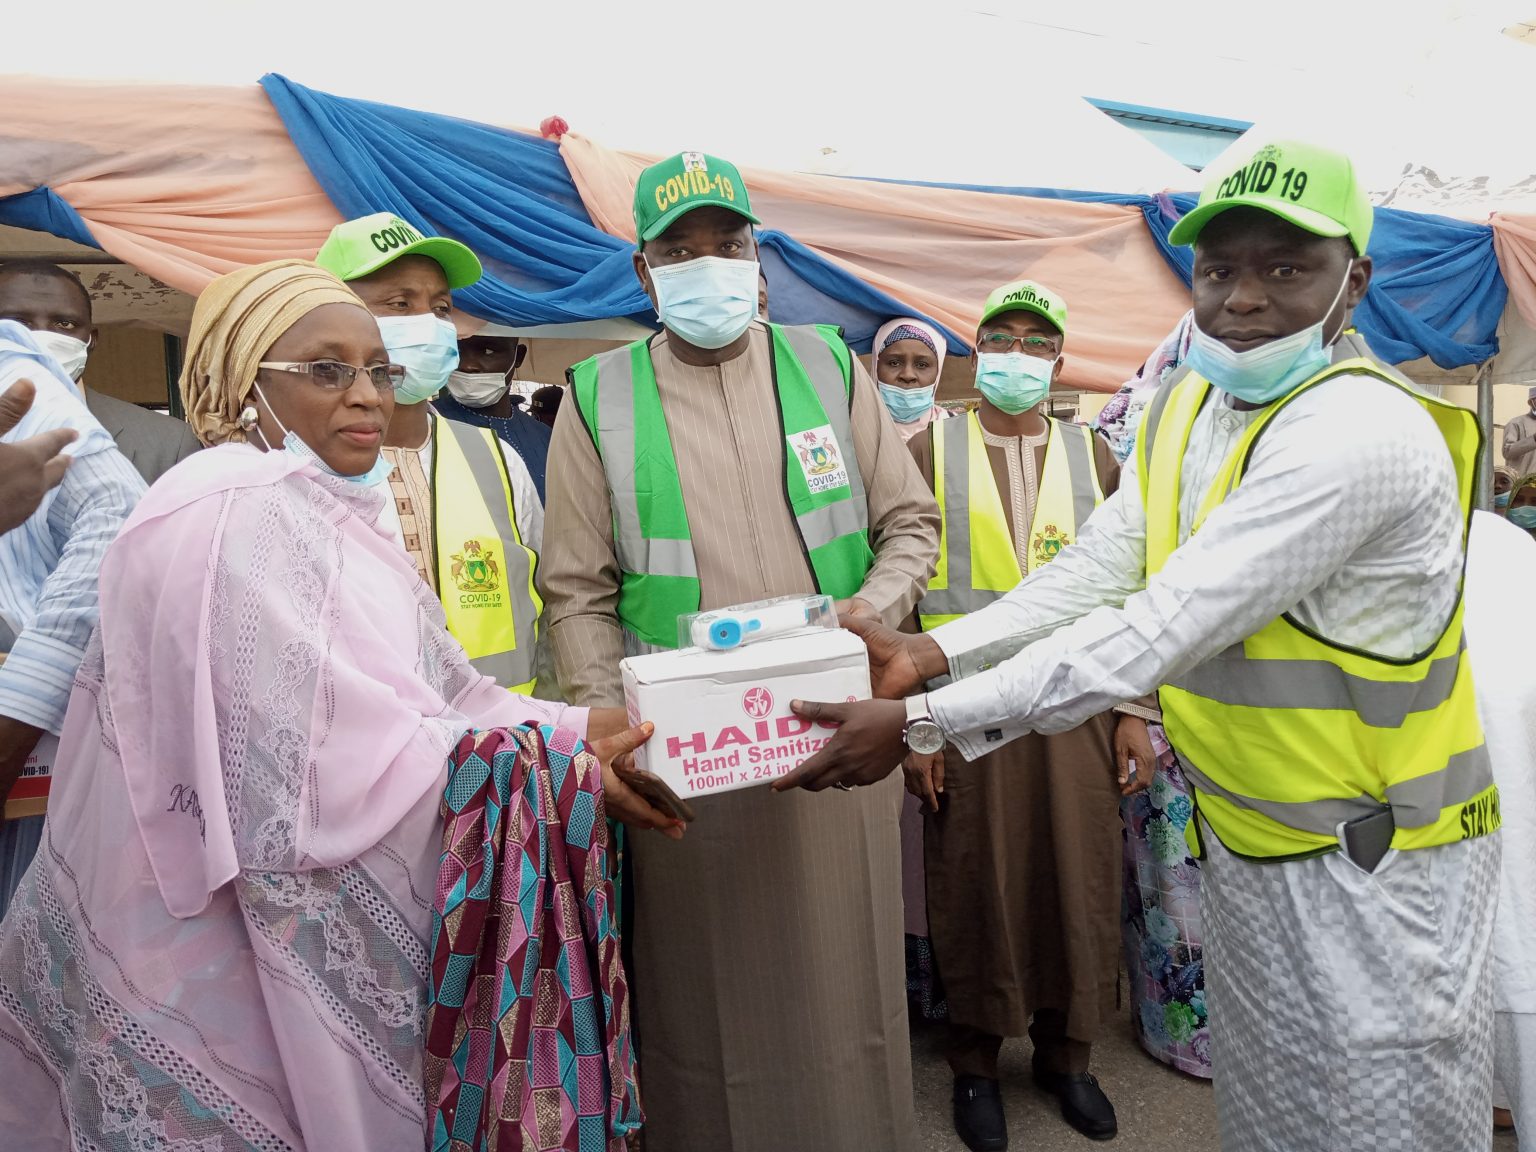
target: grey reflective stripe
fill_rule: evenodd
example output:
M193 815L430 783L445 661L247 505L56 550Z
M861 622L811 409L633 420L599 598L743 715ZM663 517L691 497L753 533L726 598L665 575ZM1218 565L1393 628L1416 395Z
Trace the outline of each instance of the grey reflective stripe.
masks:
M1144 441L1143 449L1149 470L1152 462L1152 454L1162 417L1175 388L1189 373L1191 369L1182 369L1158 387L1157 391L1149 405L1143 418L1139 435ZM1143 497L1144 501L1146 497L1144 488Z
M475 667L505 687L527 684L536 676L537 613L530 594L533 560L531 552L523 543L512 519L508 499L511 488L505 472L505 464L482 430L456 421L443 419L438 426L449 430L464 458L503 547L506 585L509 591L514 623L516 648L511 651L487 654L471 659Z
M798 528L807 548L815 549L843 536L862 534L865 530L863 522L853 501L844 499L819 508L812 509L797 518Z
M1349 359L1361 358L1376 361L1375 355L1357 333L1345 332L1332 344L1330 360L1331 364L1337 364Z
M691 539L647 539L643 533L636 482L636 430L632 350L628 346L600 355L597 359L597 438L609 489L615 525L615 549L621 570L634 574L698 578Z
M1493 784L1490 760L1485 744L1452 756L1442 769L1388 787L1386 805L1365 793L1351 799L1336 798L1297 802L1285 802L1253 798L1217 785L1179 752L1178 759L1187 779L1203 792L1223 798L1239 808L1253 811L1295 830L1334 837L1340 823L1390 807L1396 827L1409 829L1431 826L1441 818L1443 809L1466 804Z
M850 497L846 502L856 517L853 527L835 534L868 534L867 501L853 436L851 421L851 384L825 338L813 325L795 325L778 327L811 382L842 452L849 479ZM813 542L813 527L806 525L807 517L801 517L799 525L802 537L808 549L813 549L835 537Z
M1354 712L1365 725L1377 728L1399 728L1409 716L1438 708L1451 696L1465 647L1464 639L1456 653L1432 661L1423 679L1411 682L1388 682L1357 676L1328 661L1249 659L1240 643L1170 682L1172 686L1208 700L1231 706L1279 709L1341 710Z
M930 426L943 438L943 472L944 505L942 509L946 552L946 588L926 591L917 607L920 615L932 616L970 614L997 600L998 592L979 593L972 587L971 539L969 519L970 492L969 439L972 415L946 420Z
M1375 370L1387 376L1416 396L1422 396L1425 390L1396 368L1380 359L1371 349L1363 337L1357 332L1345 332L1333 345L1330 362L1335 365L1351 359L1362 359L1368 361Z
M1091 443L1091 433L1086 427L1052 423L1052 431L1059 433L1058 440L1065 448L1072 493L1075 525L1073 539L1080 537L1083 528L1097 506Z
M978 590L971 588L945 588L925 592L918 607L919 614L925 616L967 615L985 608L997 601L1004 593Z
M1216 785L1181 752L1177 757L1185 776L1199 791L1219 797L1242 809L1253 811L1291 829L1326 836L1336 836L1338 824L1382 810L1387 806L1364 793L1352 799L1334 798L1301 802L1282 802L1249 797Z
M1474 748L1452 756L1444 769L1388 786L1387 798L1393 809L1396 825L1401 828L1416 828L1432 825L1440 818L1442 809L1466 804L1494 783L1489 754L1485 743Z

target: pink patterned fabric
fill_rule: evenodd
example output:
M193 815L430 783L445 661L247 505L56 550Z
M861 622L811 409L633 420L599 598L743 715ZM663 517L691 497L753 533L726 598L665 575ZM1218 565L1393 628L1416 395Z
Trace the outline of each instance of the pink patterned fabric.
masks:
M382 493L324 476L292 455L232 445L201 452L175 468L141 503L103 562L101 623L78 675L63 734L44 843L0 931L0 1132L27 1133L29 1150L92 1147L108 1152L422 1148L425 1119L422 1072L428 936L441 833L439 809L449 753L466 729L542 721L585 731L585 712L511 695L477 673L444 628L443 611L400 550L376 525Z
M426 1091L434 1113L429 1132L430 1152L475 1152L516 1147L527 1152L624 1152L627 1135L641 1125L630 1024L628 984L623 970L600 763L567 730L526 727L465 735L453 756L445 798L443 852L433 921L431 997L427 1017Z

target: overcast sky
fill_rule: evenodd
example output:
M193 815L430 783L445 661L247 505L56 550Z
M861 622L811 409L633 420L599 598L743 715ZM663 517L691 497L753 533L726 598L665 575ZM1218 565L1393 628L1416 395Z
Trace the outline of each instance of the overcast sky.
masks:
M1186 0L1177 5L1111 0L1052 6L1033 0L877 0L776 0L763 4L564 2L352 5L313 0L160 0L154 5L79 0L62 23L53 4L10 5L5 18L10 72L200 83L251 83L270 69L322 90L530 128L552 113L610 146L660 152L688 146L750 153L749 160L781 167L808 167L816 154L873 147L925 150L952 136L971 149L1087 147L1061 109L1066 98L1092 96L1249 120L1358 145L1363 134L1385 158L1412 151L1448 170L1531 169L1524 126L1536 99L1536 49L1500 35L1502 27L1536 17L1536 0L1287 0L1274 4Z

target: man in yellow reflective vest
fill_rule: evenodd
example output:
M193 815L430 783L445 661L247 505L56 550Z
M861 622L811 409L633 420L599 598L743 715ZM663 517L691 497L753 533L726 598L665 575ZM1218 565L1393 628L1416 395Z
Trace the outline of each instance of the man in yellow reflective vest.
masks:
M623 704L619 663L627 651L676 646L678 615L774 596L822 592L859 611L894 623L906 619L932 571L937 545L938 513L862 365L833 328L759 322L756 218L739 171L724 159L690 151L643 171L635 193L636 273L658 310L664 332L577 365L554 429L548 475L549 529L541 576L558 676L572 703L602 707ZM912 1151L916 1146L904 986L898 839L901 787L894 778L877 788L786 800L758 787L696 799L698 820L687 837L657 853L647 836L633 840L635 1004L648 1141L671 1152ZM877 975L849 981L852 969Z
M1034 1079L1057 1096L1066 1122L1092 1138L1109 1139L1118 1131L1114 1108L1089 1069L1092 1044L1116 1008L1120 949L1121 867L1120 794L1146 785L1152 769L1145 700L1118 717L1106 712L1065 733L1027 735L968 764L939 756L908 759L907 788L928 807L918 826L924 839L929 934L947 1002L955 1129L972 1152L996 1152L1008 1146L997 1059L1005 1036L1032 1036ZM939 502L942 519L938 568L917 608L918 625L927 632L993 603L1079 538L1095 508L1118 487L1120 468L1111 449L1086 427L1047 417L1046 398L1064 363L1068 308L1058 292L1037 283L1022 281L998 287L987 299L976 338L978 407L964 419L935 422L907 444ZM1116 747L1145 749L1136 773L1116 779Z
M1142 419L1134 467L1080 540L989 608L914 639L852 621L869 641L881 695L901 697L945 671L963 680L924 695L804 710L844 722L836 740L784 784L863 783L889 772L905 750L950 745L971 758L1028 731L1057 732L1136 694L1159 687L1165 726L1194 792L1213 1058L1223 1149L1326 1152L1347 1148L1488 1149L1492 1020L1489 963L1501 820L1462 637L1462 568L1481 438L1471 413L1422 393L1374 357L1349 320L1369 286L1372 209L1345 155L1283 140L1213 173L1197 207L1173 231L1174 242L1194 244L1194 331L1183 373L1168 380Z
M443 417L430 405L458 363L458 343L451 315L451 290L470 286L483 274L479 260L468 247L450 238L424 235L391 213L379 213L336 225L315 261L348 283L377 318L391 360L408 368L380 456L393 466L389 480L392 497L382 522L401 542L445 608L447 626L479 670L513 691L532 693L538 684L541 602L533 582L543 533L543 507L527 467L515 450L486 429Z

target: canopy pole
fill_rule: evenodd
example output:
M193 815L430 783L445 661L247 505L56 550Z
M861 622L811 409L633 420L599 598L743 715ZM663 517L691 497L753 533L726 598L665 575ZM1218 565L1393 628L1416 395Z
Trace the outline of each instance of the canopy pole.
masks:
M1493 359L1489 359L1480 366L1475 381L1477 389L1477 417L1483 439L1476 494L1476 506L1482 511L1491 511L1493 506L1494 436L1494 394L1492 376Z

